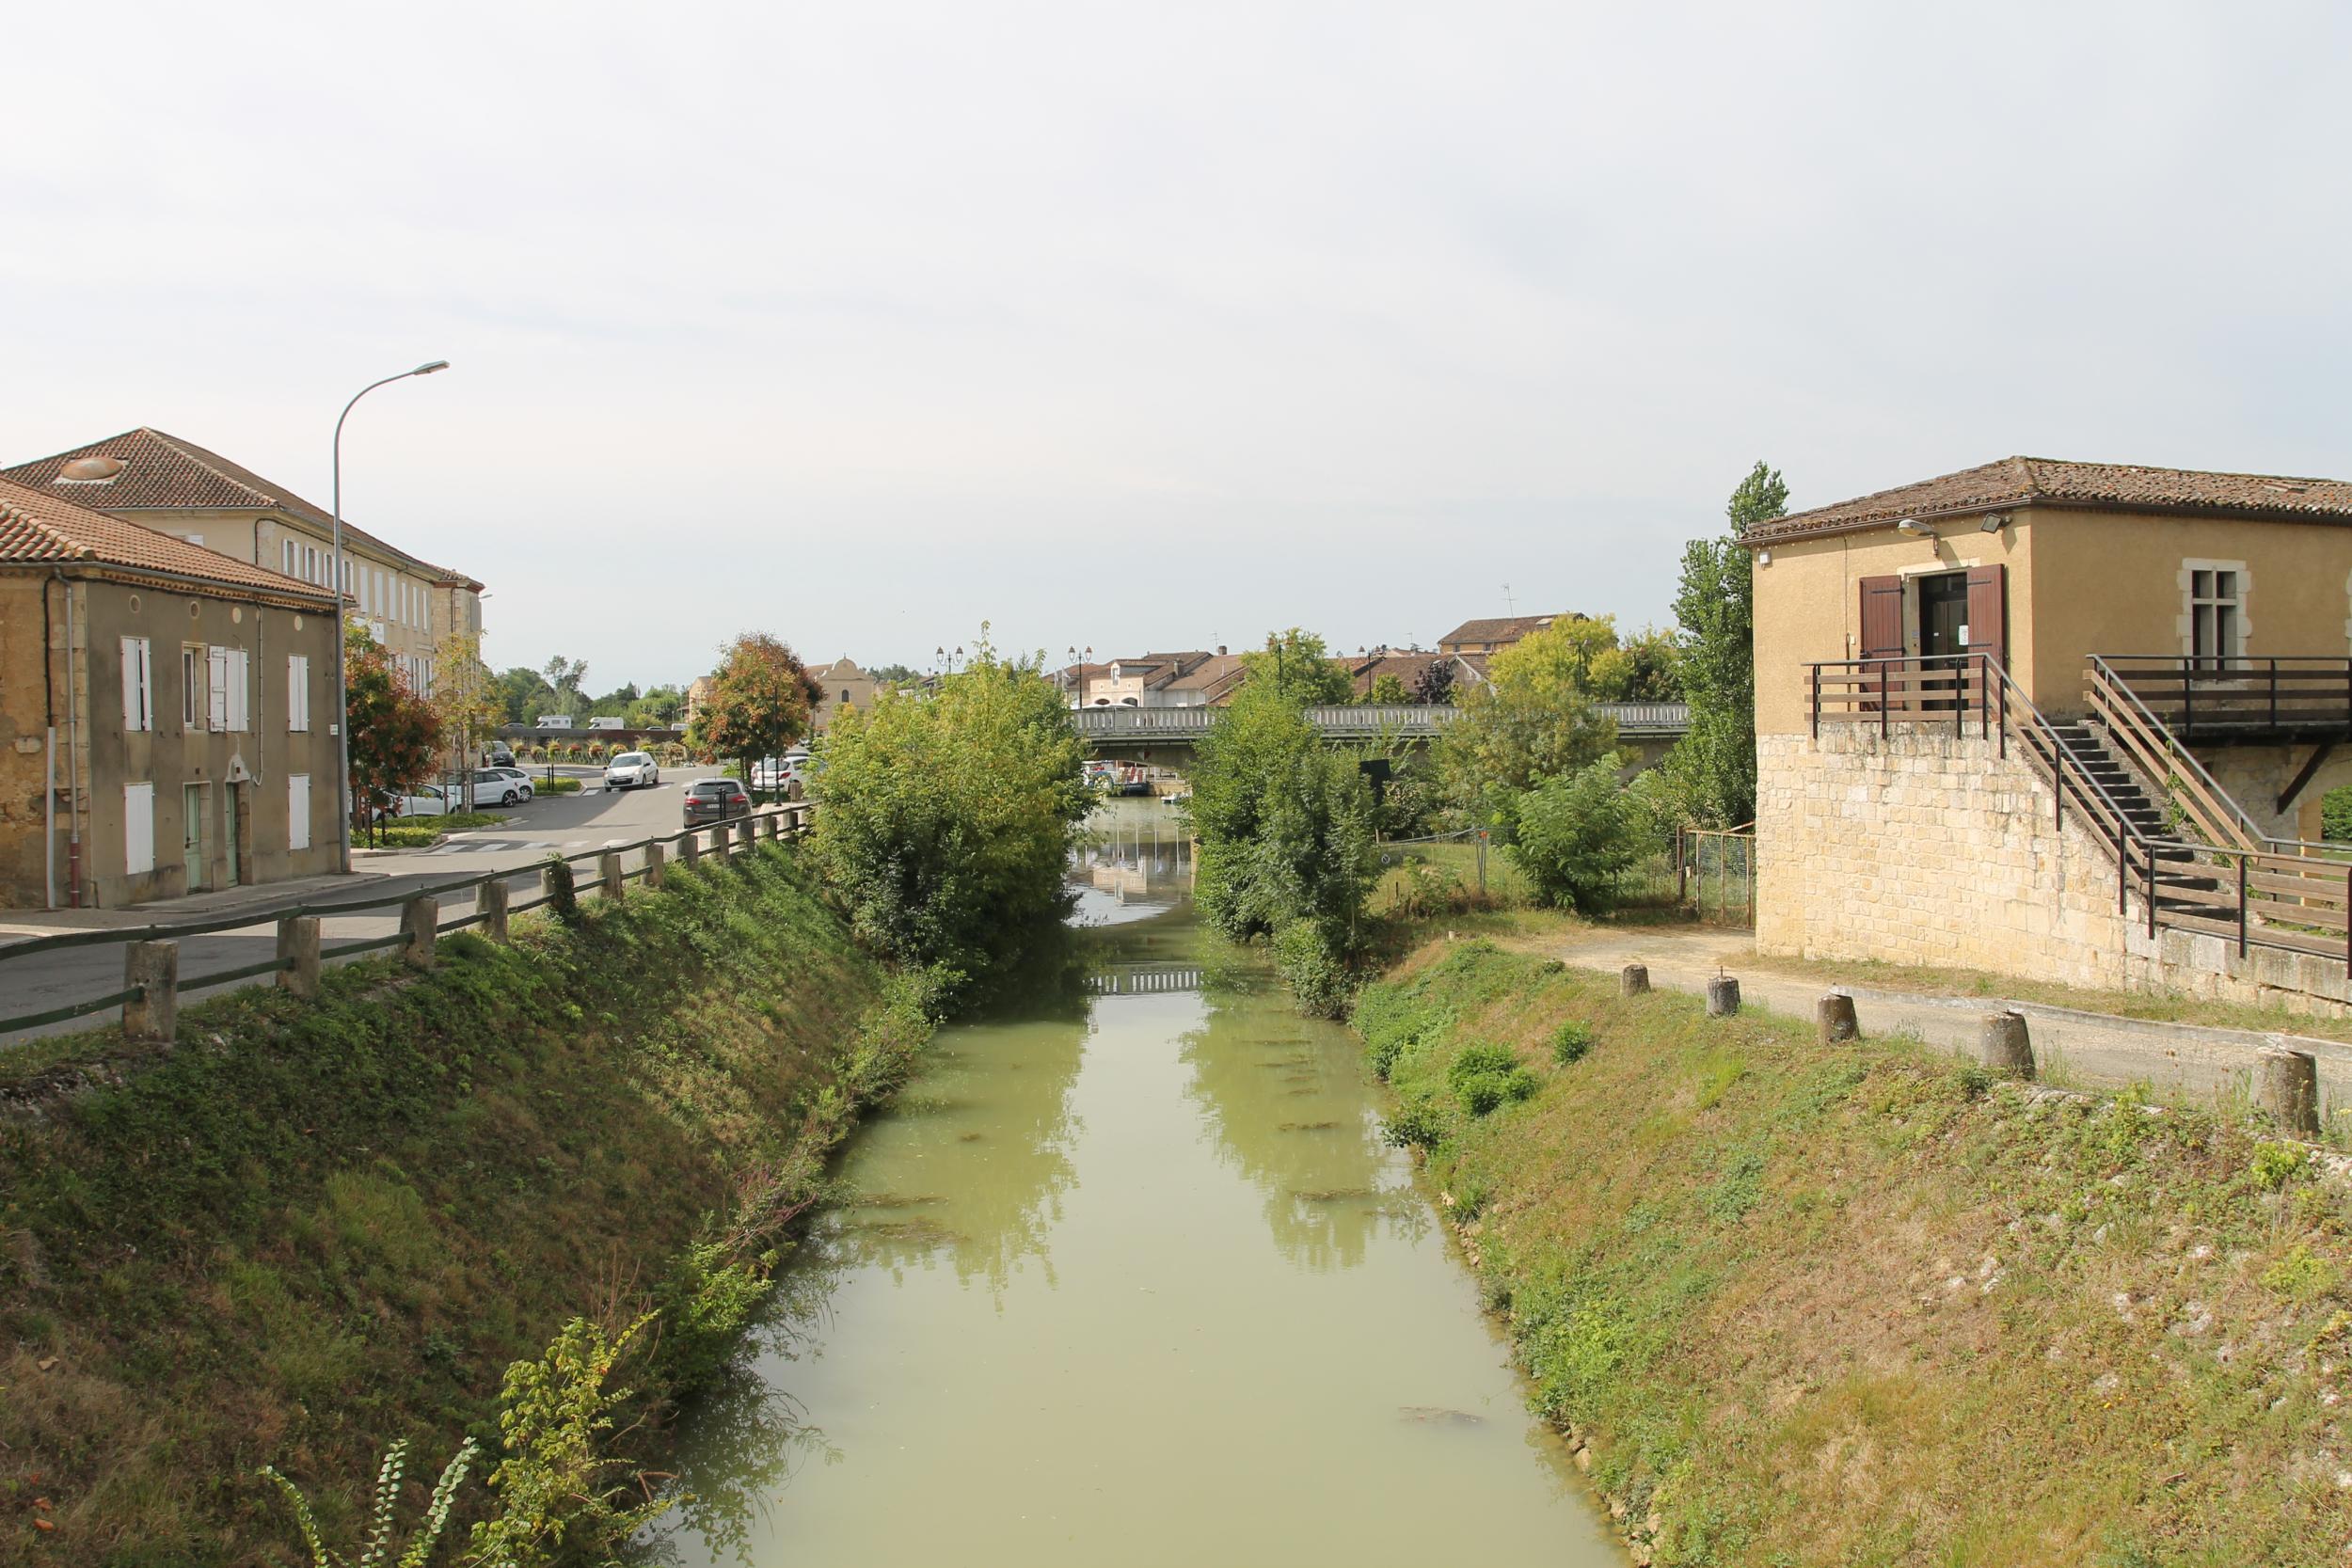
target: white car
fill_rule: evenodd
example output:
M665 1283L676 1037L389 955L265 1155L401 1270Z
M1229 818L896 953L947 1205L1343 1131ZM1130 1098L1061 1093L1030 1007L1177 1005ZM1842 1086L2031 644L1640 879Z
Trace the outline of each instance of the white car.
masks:
M808 773L809 755L805 752L795 752L780 758L772 757L756 761L751 771L751 787L755 791L767 793L781 793L796 784L804 784Z
M377 810L379 819L415 817L448 815L464 809L462 802L454 802L439 784L423 784L405 794L380 798L382 801Z
M642 751L619 753L609 761L604 772L603 784L606 791L659 785L660 781L659 768L653 757Z
M468 784L474 804L479 808L496 805L512 806L532 800L535 792L530 777L519 768L493 767L477 770L469 775Z

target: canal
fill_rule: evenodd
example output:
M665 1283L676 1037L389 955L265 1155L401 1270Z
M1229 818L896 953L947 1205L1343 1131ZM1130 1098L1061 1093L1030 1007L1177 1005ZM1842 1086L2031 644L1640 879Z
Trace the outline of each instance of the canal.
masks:
M786 1277L741 1376L687 1420L678 1485L693 1497L657 1528L654 1556L676 1564L1019 1564L1030 1568L1152 1564L1594 1565L1621 1563L1556 1439L1528 1416L1505 1354L1406 1160L1377 1137L1378 1103L1347 1030L1297 1019L1264 965L1200 929L1184 895L1181 848L1145 802L1124 803L1076 879L1082 890L1075 958L1012 1015L943 1030L917 1081L857 1136L839 1167L850 1196L820 1224Z

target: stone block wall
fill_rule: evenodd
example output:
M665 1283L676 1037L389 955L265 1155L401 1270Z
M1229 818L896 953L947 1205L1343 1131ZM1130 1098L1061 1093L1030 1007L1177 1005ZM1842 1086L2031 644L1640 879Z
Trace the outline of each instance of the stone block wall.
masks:
M2166 929L2149 938L2144 902L2133 892L2120 911L2114 853L2071 809L2061 829L2048 790L2016 748L2002 757L1997 740L1915 725L1882 734L1875 724L1824 725L1818 739L1804 734L1758 736L1756 942L1763 953L1963 968L2078 986L2181 993L2341 1014L2352 1000L2345 963L2256 948L2243 958L2228 940Z

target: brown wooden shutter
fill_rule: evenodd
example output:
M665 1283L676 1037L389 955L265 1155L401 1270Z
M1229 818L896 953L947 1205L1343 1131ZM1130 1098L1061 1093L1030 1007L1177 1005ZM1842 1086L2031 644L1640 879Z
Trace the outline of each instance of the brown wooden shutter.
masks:
M2005 577L2006 566L1998 563L1968 567L1966 576L1970 653L1989 653L2006 669L2008 658Z
M1863 658L1899 657L1906 652L1901 622L1902 589L1899 576L1887 576L1860 578L1860 644L1857 656Z

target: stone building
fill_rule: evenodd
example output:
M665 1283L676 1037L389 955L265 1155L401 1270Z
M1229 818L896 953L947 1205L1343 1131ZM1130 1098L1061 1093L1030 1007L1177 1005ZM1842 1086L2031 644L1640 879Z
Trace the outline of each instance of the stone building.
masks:
M197 891L332 871L339 863L334 598L327 589L70 502L49 490L0 480L0 902L9 907L115 907Z
M2099 986L2145 985L2335 1006L2352 999L2352 883L2316 841L2321 794L2352 775L2352 483L2014 458L1774 520L1752 530L1758 766L1757 943L1765 952L1952 965Z

